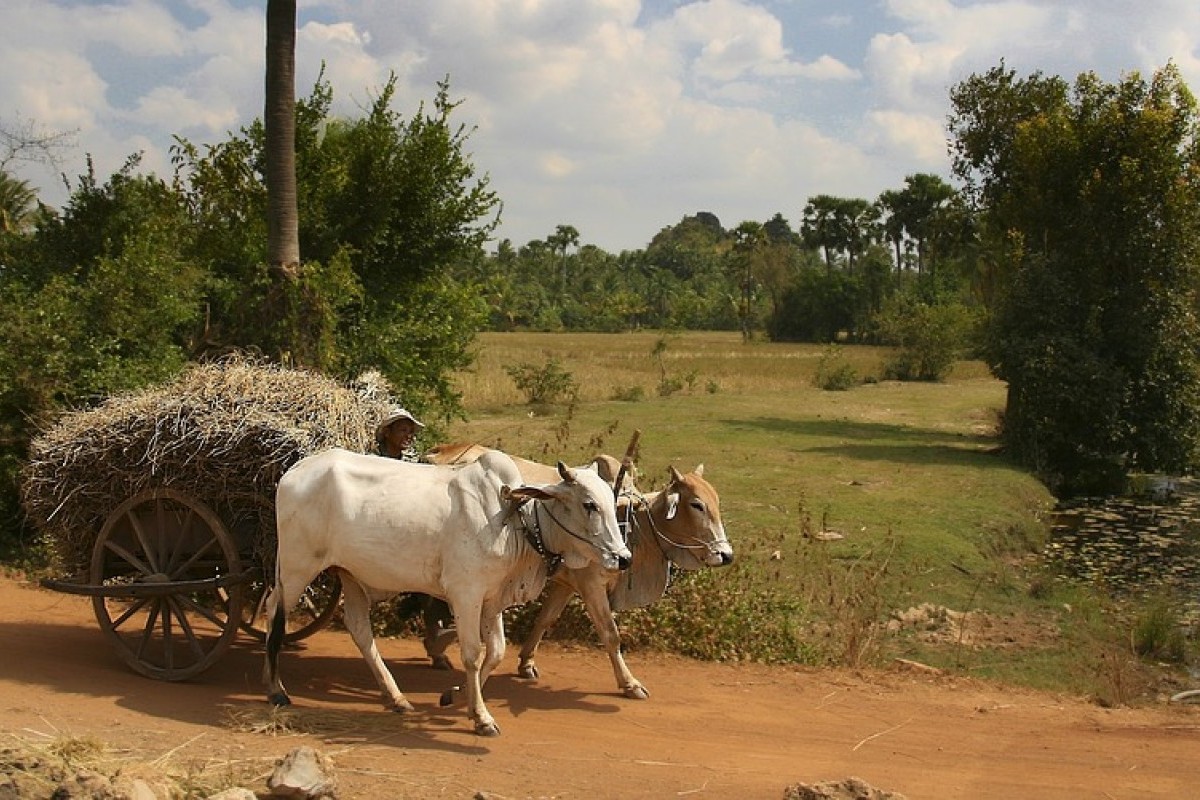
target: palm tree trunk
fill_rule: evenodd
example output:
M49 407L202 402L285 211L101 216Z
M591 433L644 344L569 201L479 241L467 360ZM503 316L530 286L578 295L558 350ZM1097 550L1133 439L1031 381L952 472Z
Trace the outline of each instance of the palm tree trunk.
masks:
M299 276L300 258L295 160L295 78L294 73L297 1L293 0L267 0L266 68L265 91L266 181L268 200L268 267L271 274L278 279L293 281Z

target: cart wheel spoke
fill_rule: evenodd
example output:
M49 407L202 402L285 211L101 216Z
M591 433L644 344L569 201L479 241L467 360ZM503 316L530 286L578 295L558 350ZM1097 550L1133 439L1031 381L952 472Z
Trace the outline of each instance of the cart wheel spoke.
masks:
M185 622L184 608L206 619L214 625L219 627L224 626L225 620L217 615L211 609L197 603L186 595L179 595L172 598L173 606L179 609L180 622ZM219 607L224 608L225 598L219 597Z
M151 566L117 542L111 541L105 542L105 548L122 559L128 564L136 569L141 575L146 576L154 574L156 570Z
M168 602L174 612L181 631L190 650L195 658L200 659L204 658L204 651L197 635L189 621L188 616L181 606L185 604L199 611L201 608L183 596L176 598L168 598ZM217 625L222 624L214 617L204 611L204 615Z
M139 612L150 602L150 598L141 598L132 603L125 611L116 618L112 620L111 624L114 629L118 629L129 619L135 614Z
M170 576L173 579L182 579L200 559L206 555L215 545L219 544L218 539L214 536L196 550L185 563L173 570Z
M186 543L190 541L192 526L196 518L194 511L190 507L181 525L180 535L168 544L170 552L162 571L170 575L175 574L179 569L179 561L183 556L186 549Z
M153 641L157 624L157 621L161 611L161 600L155 599L150 604L150 611L145 622L137 651L139 658L143 656Z
M144 556L148 568L144 570L145 574L151 574L159 571L158 554L157 549L151 542L142 519L131 510L124 516L136 540L135 544L140 546L140 551ZM156 523L155 527L156 531L160 527ZM131 558L129 563L135 563ZM158 516L156 508L156 517Z

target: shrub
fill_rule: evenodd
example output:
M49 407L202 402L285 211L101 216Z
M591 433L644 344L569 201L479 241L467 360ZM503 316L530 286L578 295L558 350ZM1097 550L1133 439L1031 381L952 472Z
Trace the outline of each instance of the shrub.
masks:
M1175 664L1185 662L1186 650L1184 634L1178 618L1169 602L1161 598L1157 598L1150 601L1146 607L1140 612L1134 622L1131 638L1134 652L1142 657Z
M836 345L830 345L823 353L813 378L813 384L819 388L829 391L845 391L860 383L858 373L854 368L845 358L843 351Z
M955 361L966 348L975 324L972 312L960 303L933 305L901 297L895 299L875 317L875 323L882 342L898 347L896 353L883 364L884 378L899 380L941 381L947 376Z
M552 358L540 367L528 362L505 366L504 370L512 379L518 389L525 393L528 404L550 404L563 400L572 400L578 393L578 383L570 372L564 368L558 360Z

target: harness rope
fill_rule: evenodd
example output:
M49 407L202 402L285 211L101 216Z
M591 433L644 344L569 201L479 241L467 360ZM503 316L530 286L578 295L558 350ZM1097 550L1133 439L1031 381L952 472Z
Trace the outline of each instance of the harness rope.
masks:
M563 558L562 554L553 553L545 544L537 514L538 501L534 500L533 514L528 519L520 504L516 509L526 540L543 559L547 566L547 577L554 575L562 564Z
M564 559L563 555L550 550L545 541L539 513L545 513L558 527L569 535L616 558L616 554L595 545L586 537L577 533L558 519L542 500L532 500L532 513L527 517L520 504L516 507L526 539L533 548L546 562L549 576L553 575L560 567Z

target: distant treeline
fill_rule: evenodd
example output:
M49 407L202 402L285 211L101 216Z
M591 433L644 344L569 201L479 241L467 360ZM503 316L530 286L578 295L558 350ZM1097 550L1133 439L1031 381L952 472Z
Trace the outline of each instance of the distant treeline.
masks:
M910 175L903 188L887 191L874 201L819 195L804 206L795 229L780 212L765 222L744 221L727 230L713 213L699 212L661 230L644 249L613 254L583 243L577 228L563 224L545 238L516 247L508 240L460 277L480 284L488 304L490 329L619 331L644 328L666 329L741 330L747 338L764 335L776 340L827 341L843 338L855 341L878 340L882 332L878 319L898 294L915 294L930 302L959 302L969 306L980 305L978 266L968 245L972 238L972 218L960 193L934 174Z

